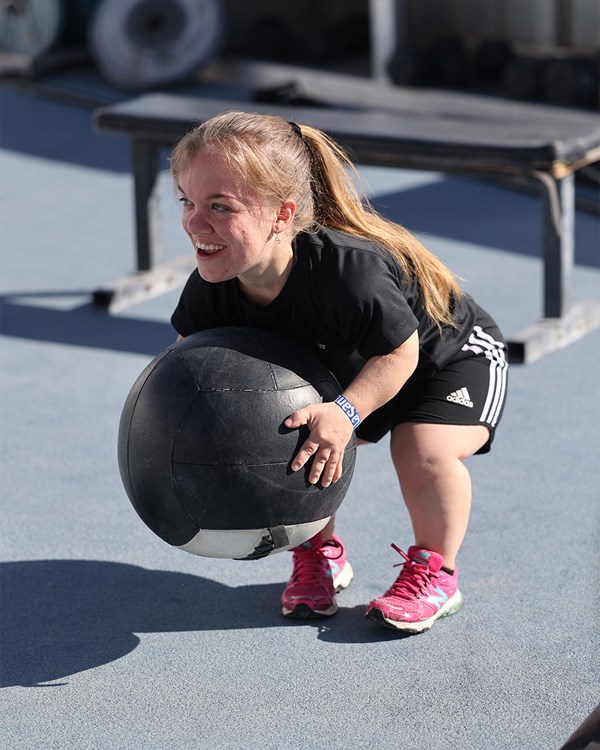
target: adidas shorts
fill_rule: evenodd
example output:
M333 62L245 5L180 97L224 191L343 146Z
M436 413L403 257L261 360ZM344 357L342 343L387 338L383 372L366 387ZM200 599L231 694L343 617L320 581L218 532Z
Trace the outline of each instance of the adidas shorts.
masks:
M508 366L504 344L476 325L457 360L434 372L428 377L407 384L397 396L363 421L356 431L357 437L370 442L376 442L398 424L410 422L461 425L487 425L490 434L489 439L477 453L486 453L490 451L497 425L502 415L506 395Z

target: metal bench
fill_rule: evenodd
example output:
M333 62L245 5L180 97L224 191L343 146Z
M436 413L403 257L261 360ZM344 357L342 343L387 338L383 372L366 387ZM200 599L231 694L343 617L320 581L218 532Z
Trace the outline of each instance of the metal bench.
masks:
M99 131L123 134L131 138L137 245L137 271L128 278L94 294L95 304L115 310L144 296L176 285L190 270L189 259L156 265L155 196L160 153L174 144L190 127L223 111L234 109L276 114L300 123L309 123L326 132L347 148L359 164L428 170L491 178L508 183L536 186L542 197L543 291L543 317L508 342L511 361L530 362L568 344L600 325L600 299L571 305L571 276L574 260L574 174L578 169L600 160L600 117L590 113L450 92L398 89L365 82L363 90L351 95L364 106L349 106L338 86L338 108L303 107L227 100L183 97L169 94L149 94L95 110L95 126ZM337 101L332 90L331 101Z

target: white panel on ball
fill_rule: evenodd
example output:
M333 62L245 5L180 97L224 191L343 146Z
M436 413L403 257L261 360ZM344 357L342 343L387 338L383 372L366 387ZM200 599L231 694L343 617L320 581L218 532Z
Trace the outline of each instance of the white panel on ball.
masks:
M195 555L208 557L242 559L248 558L260 544L261 540L269 534L269 530L265 528L253 530L201 530L186 544L178 546L178 548ZM288 526L284 527L288 537L288 545L274 549L272 553L286 551L303 543L311 538L325 527L331 518L329 517L316 521Z

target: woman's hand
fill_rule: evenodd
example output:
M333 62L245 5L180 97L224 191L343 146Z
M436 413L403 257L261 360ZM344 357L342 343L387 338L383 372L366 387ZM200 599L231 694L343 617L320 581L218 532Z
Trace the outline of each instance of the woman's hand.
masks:
M293 471L299 470L314 456L309 475L309 483L316 484L321 478L321 484L325 487L341 478L344 450L352 435L353 427L346 413L336 403L328 402L309 405L296 411L285 420L285 426L292 429L306 425L311 432L290 464ZM341 394L356 408L362 420L397 394L417 366L419 355L418 331L416 330L405 342L387 355L377 355L368 360L354 380Z
M291 463L291 470L298 471L313 457L308 479L311 484L316 484L320 478L322 486L326 487L339 480L342 474L344 450L352 435L353 429L348 417L336 404L330 402L313 404L296 411L285 420L284 425L293 430L305 425L309 428L310 433Z

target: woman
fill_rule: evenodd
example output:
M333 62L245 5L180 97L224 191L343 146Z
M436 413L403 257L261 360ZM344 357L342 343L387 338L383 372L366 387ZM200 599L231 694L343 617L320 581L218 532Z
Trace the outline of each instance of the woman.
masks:
M462 605L455 560L467 528L471 499L471 481L463 460L489 450L504 406L507 369L504 341L495 323L459 286L450 271L402 227L379 216L354 188L352 165L340 147L319 130L271 116L230 111L205 122L183 137L173 150L171 166L183 208L182 223L196 253L197 269L188 280L171 320L180 337L211 327L247 325L266 328L293 338L316 352L335 374L343 390L336 402L312 404L290 415L284 424L291 429L306 425L310 434L292 461L292 470L299 470L310 460L309 481L327 486L341 477L343 452L355 428L359 443L374 442L390 432L391 455L414 531L414 541L406 554L393 545L403 558L401 574L386 592L366 606L369 619L404 632L421 632ZM332 521L320 534L293 551L293 573L282 595L282 613L292 617L330 616L337 610L335 592L349 585L353 573Z

